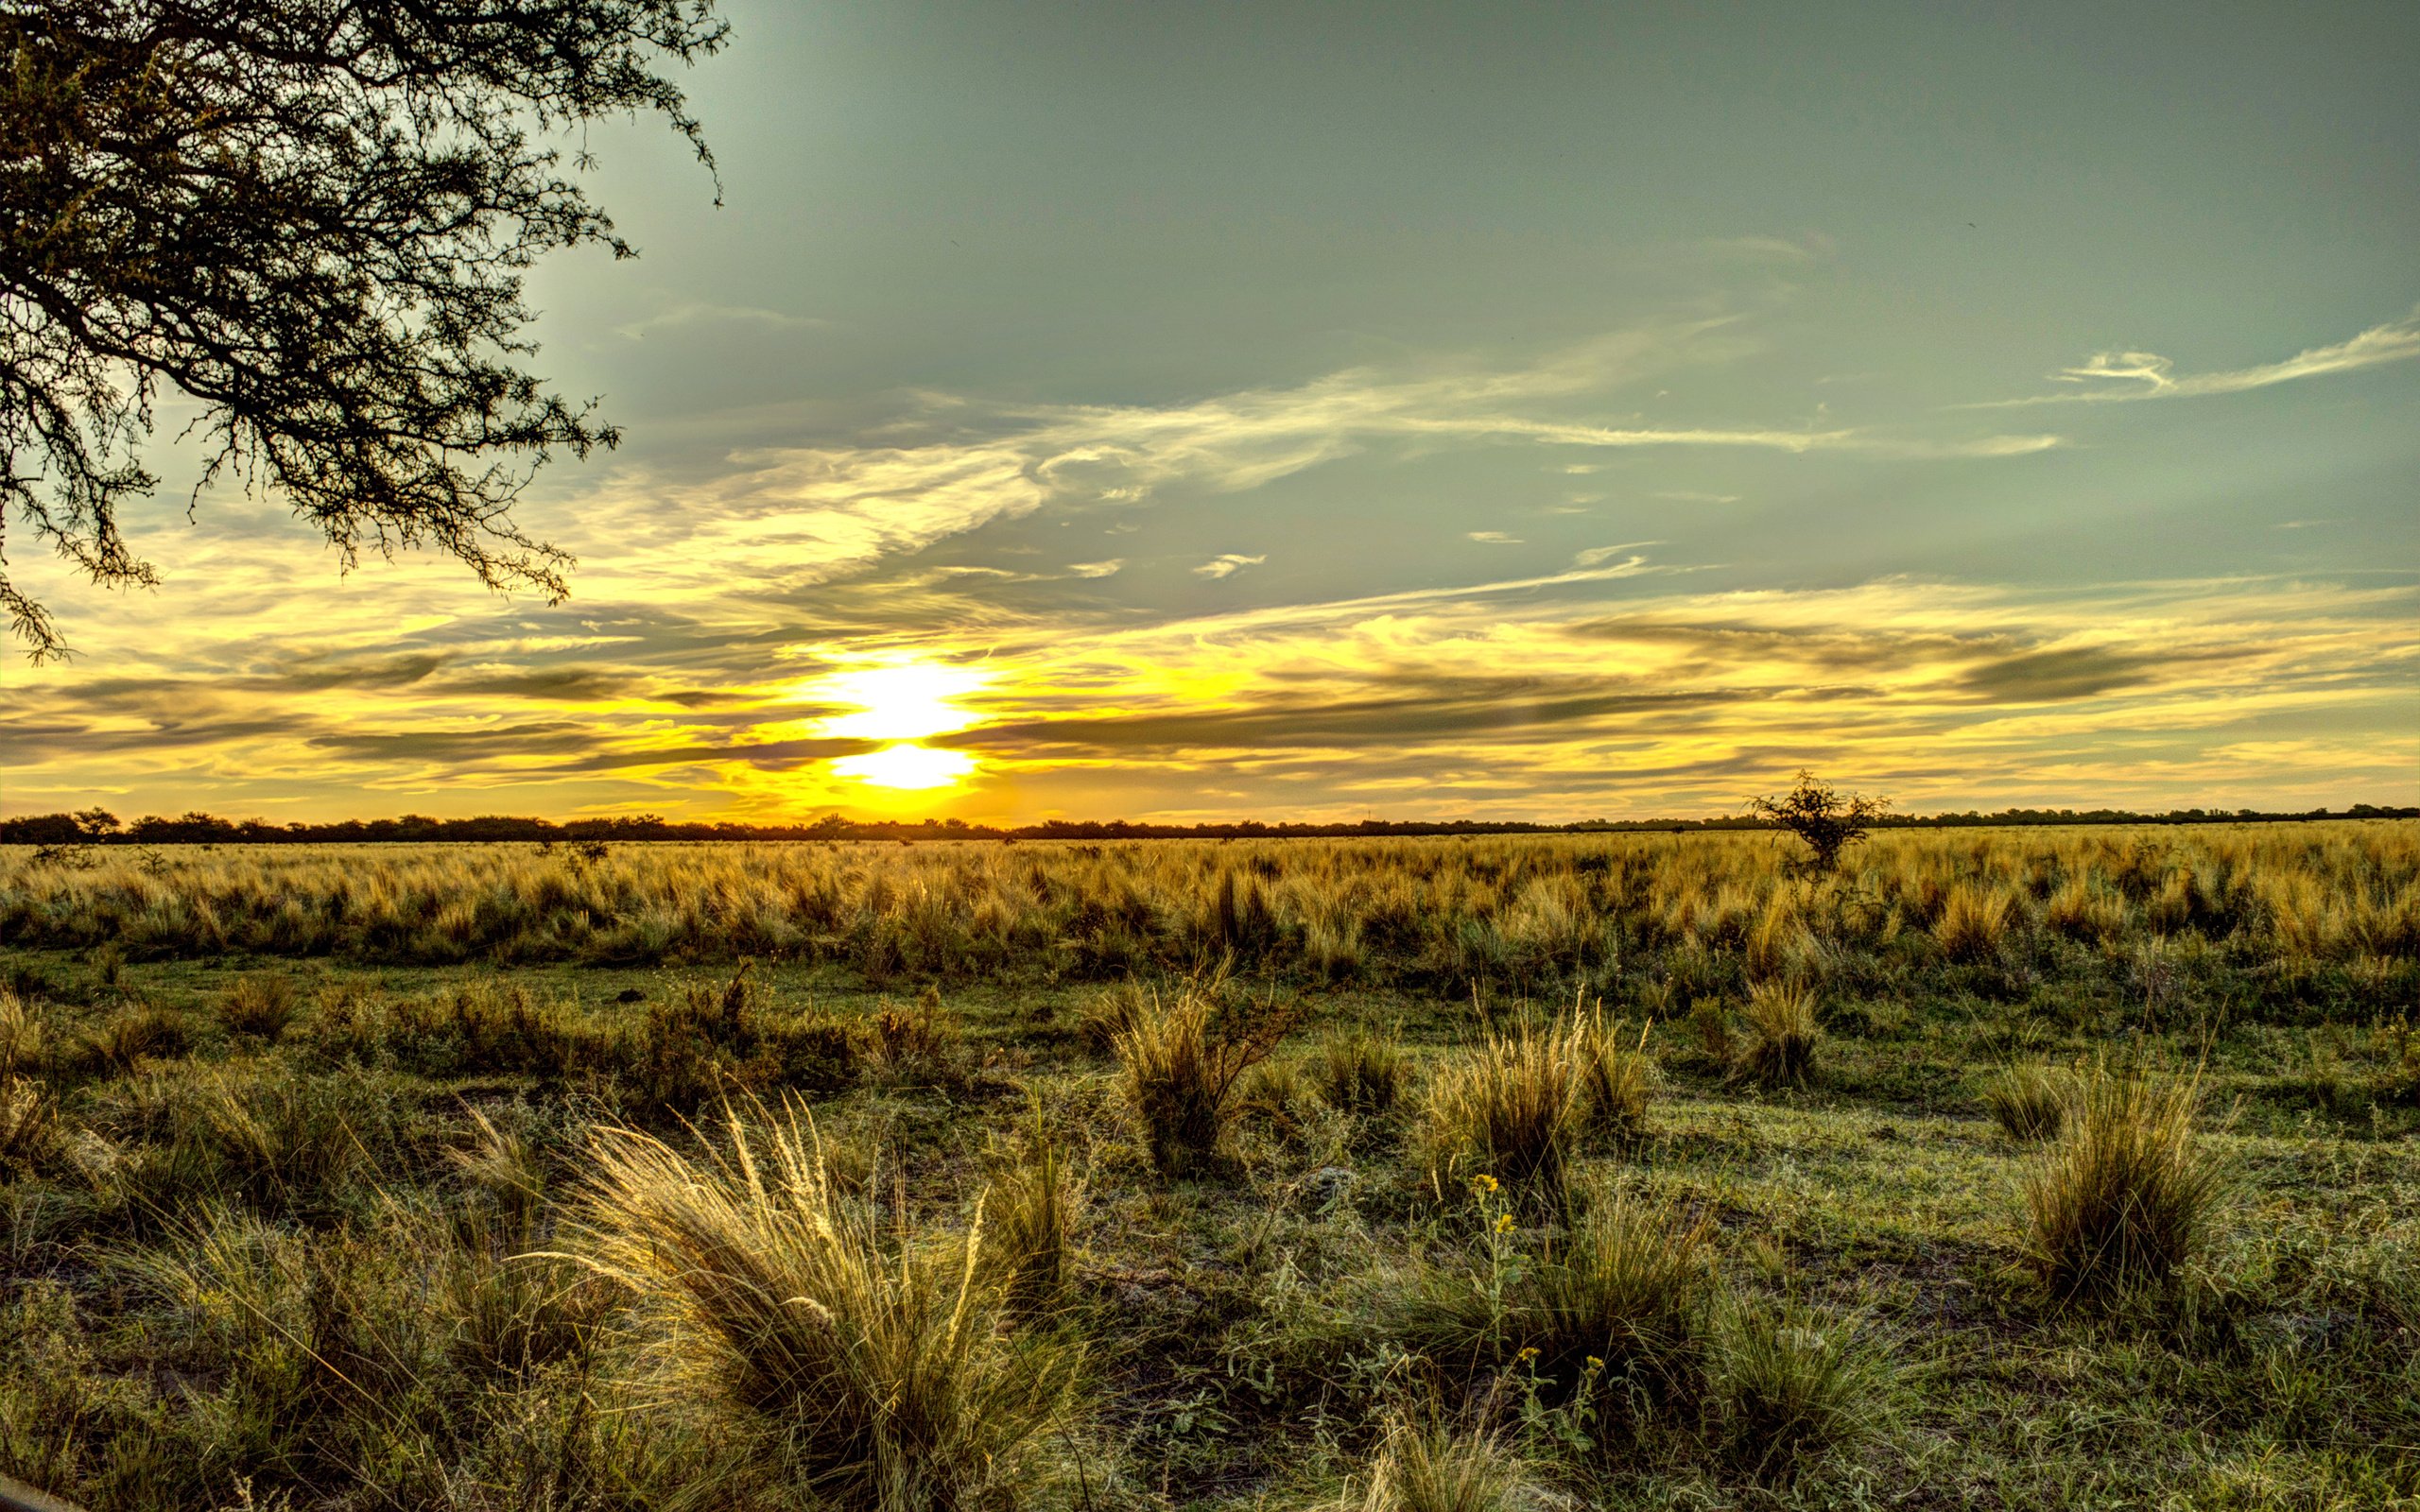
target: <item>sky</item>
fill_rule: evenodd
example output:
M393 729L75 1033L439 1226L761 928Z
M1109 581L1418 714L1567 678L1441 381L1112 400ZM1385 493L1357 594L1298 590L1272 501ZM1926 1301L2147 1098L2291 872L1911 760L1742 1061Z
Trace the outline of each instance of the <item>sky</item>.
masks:
M50 601L76 658L0 665L0 814L82 808L269 817L654 813L682 817L1587 818L1730 812L1805 767L1918 811L2019 806L2275 807L2420 802L2420 6L2375 5L1000 5L739 3L731 47L684 80L718 159L720 190L660 125L593 129L591 186L643 256L562 255L532 277L538 371L623 425L620 450L539 473L516 518L579 557L568 602L492 595L443 558L366 561L354 573L277 502L219 488L185 516L190 460L163 442L159 498L128 524L164 578L157 591L103 594L22 554L10 570Z

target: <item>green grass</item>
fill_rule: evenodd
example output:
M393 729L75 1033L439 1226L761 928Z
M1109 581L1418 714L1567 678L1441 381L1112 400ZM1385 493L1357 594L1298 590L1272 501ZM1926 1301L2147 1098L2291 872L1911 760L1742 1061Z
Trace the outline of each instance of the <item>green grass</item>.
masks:
M2420 1327L2420 1061L2394 1012L2410 963L2317 960L2282 970L2256 934L2198 935L2216 902L2174 902L2189 927L2146 954L2165 874L2012 885L2008 918L1941 910L1861 945L1707 928L1696 945L1623 943L1617 974L1590 965L1591 1037L1575 1038L1571 972L1521 986L1405 979L1383 969L1391 934L1369 923L1351 976L1254 969L1288 902L1249 872L1242 854L1201 881L1203 931L1239 964L1103 982L1083 971L938 975L828 951L686 966L390 962L0 949L0 1471L104 1508L286 1507L797 1508L815 1486L844 1504L1167 1509L2066 1505L2144 1508L2397 1506L2420 1496L2420 1406L2409 1370ZM2151 1079L2057 1087L2020 1069L2090 1063L2119 1035ZM1198 1052L1119 1057L1189 991L1202 1000ZM1772 951L1812 993L1802 1015L1754 1004L1749 954ZM1757 1046L1820 1017L1812 1063L1759 1065ZM1274 1051L1202 1106L1224 1043ZM1500 928L1470 958L1514 960L1527 936Z

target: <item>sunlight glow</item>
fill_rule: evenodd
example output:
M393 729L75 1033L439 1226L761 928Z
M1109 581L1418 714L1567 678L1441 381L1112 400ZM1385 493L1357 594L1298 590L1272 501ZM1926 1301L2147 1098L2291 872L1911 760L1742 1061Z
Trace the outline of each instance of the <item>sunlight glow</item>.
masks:
M975 718L955 700L982 688L991 679L983 670L919 661L896 661L834 673L803 684L798 692L805 697L856 706L855 711L823 720L821 730L824 735L909 741L966 728Z
M900 743L863 754L837 759L832 765L835 773L875 786L904 790L924 790L952 785L976 766L976 759L960 751L927 747L911 743Z

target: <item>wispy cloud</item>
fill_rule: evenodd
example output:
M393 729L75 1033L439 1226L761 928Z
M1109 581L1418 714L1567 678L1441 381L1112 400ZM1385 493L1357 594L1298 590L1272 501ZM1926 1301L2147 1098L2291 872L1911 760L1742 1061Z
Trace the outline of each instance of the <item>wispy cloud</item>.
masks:
M1466 540L1482 544L1520 544L1522 540L1502 531L1491 530L1466 532Z
M759 307L723 304L696 301L683 301L641 318L614 327L614 334L627 340L637 340L655 331L709 323L740 323L789 330L827 327L831 322L819 318L799 316Z
M2409 360L2420 354L2420 310L2411 316L2368 329L2342 342L2308 349L2285 360L2229 370L2179 375L2170 357L2141 351L2105 352L2050 375L2053 380L2076 387L2067 391L1957 406L1970 409L2012 407L2069 403L2106 403L2239 393L2300 380Z
M1076 578L1096 579L1110 577L1119 572L1125 564L1121 558L1098 561L1069 564L1066 571Z
M1215 580L1228 577L1246 567L1266 563L1266 555L1246 555L1230 553L1221 555L1192 569L1194 575Z

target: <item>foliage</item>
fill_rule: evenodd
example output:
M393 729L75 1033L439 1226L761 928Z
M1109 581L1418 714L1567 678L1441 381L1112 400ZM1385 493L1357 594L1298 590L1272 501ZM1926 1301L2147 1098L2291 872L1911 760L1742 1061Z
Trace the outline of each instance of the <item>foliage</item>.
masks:
M182 0L18 0L0 18L0 530L12 514L95 582L118 586L156 580L120 535L118 512L155 484L141 456L163 385L197 404L209 453L204 486L229 467L293 506L352 563L362 550L431 544L461 559L489 586L526 583L560 598L565 557L514 529L506 512L527 470L559 447L581 455L617 434L522 370L523 273L546 249L589 244L632 254L546 139L617 116L661 114L706 158L703 138L662 64L691 62L724 40L708 0L597 0L487 9L301 0L288 4L191 5ZM37 660L64 648L45 609L0 575L0 606Z
M1807 847L1809 867L1822 872L1835 869L1844 848L1867 839L1869 823L1888 810L1890 799L1860 795L1841 796L1835 788L1817 780L1809 771L1801 770L1792 790L1779 797L1760 797L1750 800L1748 812L1796 836Z
M2076 1093L2069 1130L2046 1153L2025 1187L2029 1257L2048 1293L2063 1301L2106 1302L2128 1291L2167 1286L2213 1243L2227 1196L2227 1175L2217 1157L2197 1143L2192 1126L2201 1091L2194 1081L2167 1081L2099 1067Z

